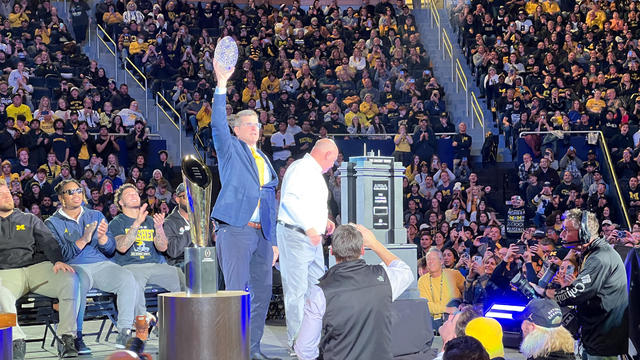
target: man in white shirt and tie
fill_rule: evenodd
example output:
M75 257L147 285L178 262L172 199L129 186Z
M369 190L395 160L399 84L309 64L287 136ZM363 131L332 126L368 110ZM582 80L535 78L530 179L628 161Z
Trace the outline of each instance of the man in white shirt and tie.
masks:
M323 233L330 235L335 228L335 224L328 219L328 189L323 175L333 166L338 154L337 145L331 139L321 139L315 145L309 154L291 164L285 174L282 184L281 195L276 232L280 258L280 267L284 293L288 340L290 349L301 326L305 298L311 286L316 284L325 271L322 243Z

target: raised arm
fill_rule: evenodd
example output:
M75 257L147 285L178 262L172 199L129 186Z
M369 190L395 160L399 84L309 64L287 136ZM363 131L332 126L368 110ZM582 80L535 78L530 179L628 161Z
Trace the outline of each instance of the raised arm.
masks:
M215 90L211 123L213 142L218 156L224 158L228 152L230 143L232 137L229 130L226 113L226 94L227 82L233 73L233 69L227 69L222 65L218 63L215 58L213 62L217 80L217 85Z

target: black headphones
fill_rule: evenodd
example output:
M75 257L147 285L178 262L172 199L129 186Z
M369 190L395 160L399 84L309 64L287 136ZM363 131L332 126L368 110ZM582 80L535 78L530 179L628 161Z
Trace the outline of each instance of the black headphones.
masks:
M583 243L588 243L591 239L591 234L588 228L588 211L584 210L582 212L582 217L579 232L579 240Z

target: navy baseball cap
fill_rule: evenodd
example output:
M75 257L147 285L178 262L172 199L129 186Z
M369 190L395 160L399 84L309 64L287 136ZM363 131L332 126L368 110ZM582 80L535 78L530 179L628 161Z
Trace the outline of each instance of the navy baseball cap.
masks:
M561 327L563 315L560 308L556 302L550 299L532 299L527 305L523 312L517 316L518 320L527 320L539 326L547 328L552 328Z

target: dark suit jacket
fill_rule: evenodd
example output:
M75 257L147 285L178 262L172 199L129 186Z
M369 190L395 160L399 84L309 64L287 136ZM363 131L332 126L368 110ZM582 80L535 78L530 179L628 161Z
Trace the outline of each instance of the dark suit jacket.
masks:
M275 227L277 209L275 197L275 190L278 183L278 176L267 158L262 151L257 150L267 163L270 171L272 180L260 187L258 169L254 158L248 145L234 136L230 133L226 115L226 95L214 94L211 125L213 141L218 158L220 179L222 187L215 203L211 217L233 226L245 226L249 221L260 199L260 216L262 228L265 238L275 246L276 242Z

